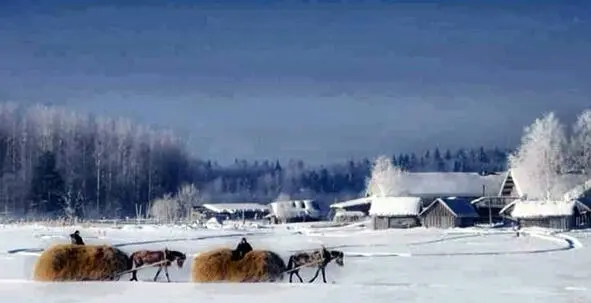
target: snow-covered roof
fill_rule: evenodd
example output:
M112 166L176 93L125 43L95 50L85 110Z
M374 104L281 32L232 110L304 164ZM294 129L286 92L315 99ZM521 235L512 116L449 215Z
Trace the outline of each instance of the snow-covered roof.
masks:
M587 181L580 185L576 186L564 194L564 199L567 200L573 200L581 198L585 196L591 189L591 180L587 180Z
M549 190L552 196L557 199L563 197L568 200L580 198L576 195L587 187L591 186L590 180L586 175L577 173L569 173L565 174L559 175L552 180L550 180L550 186ZM512 169L510 172L518 195L521 196L528 195L531 199L533 195L542 195L541 191L546 185L527 182L533 179L527 176L527 172Z
M526 218L540 218L545 217L568 216L573 214L575 206L586 211L591 211L589 208L580 202L575 200L565 201L517 200L510 203L502 209L501 208L500 214L508 214L512 217L517 219Z
M484 194L488 196L495 196L499 194L500 189L505 177L505 173L498 173L484 176L477 173L445 172L421 172L417 173L404 173L400 178L401 185L405 190L405 195L410 196L460 196L471 197L482 196L483 192L483 184L485 188Z
M471 204L471 200L453 197L449 197L447 198L439 198L434 201L422 211L420 215L422 215L428 211L433 207L439 203L449 210L453 214L457 217L462 218L462 217L469 218L477 218L478 214L475 209Z
M233 213L245 211L258 211L262 212L270 210L268 206L263 204L255 203L217 203L215 204L203 204L203 208L204 207L214 212L221 213L227 212L228 213Z
M320 210L318 205L315 200L309 200L276 201L271 203L270 202L269 207L274 215L279 218L295 218L305 216L320 217Z
M383 216L397 216L418 215L420 210L421 200L419 197L373 197L371 205L369 212L370 215Z
M330 208L342 208L360 205L369 204L371 203L371 197L364 197L356 199L342 202L335 203L330 205Z

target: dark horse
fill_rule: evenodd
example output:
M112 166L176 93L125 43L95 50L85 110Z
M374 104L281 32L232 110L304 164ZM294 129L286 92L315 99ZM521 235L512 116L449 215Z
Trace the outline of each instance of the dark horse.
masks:
M310 267L317 266L317 270L313 278L308 282L311 283L318 277L319 272L322 272L323 283L327 283L325 275L325 267L333 260L335 260L336 264L340 266L344 266L344 254L342 251L334 250L330 250L330 251L323 247L322 249L311 252L302 252L290 256L286 270L290 272L289 281L292 282L292 278L294 274L299 278L300 282L304 282L302 278L299 274L299 270L304 267Z
M163 264L158 265L159 268L153 280L156 281L162 269L164 268L165 274L168 282L170 282L169 274L167 269L176 259L177 267L182 268L183 264L186 259L186 255L184 253L177 251L166 249L162 251L155 251L145 250L137 251L131 254L130 258L132 263L132 268L137 268L146 264L154 264L160 262ZM137 270L132 270L132 277L129 281L137 281Z
M71 244L76 245L84 245L84 243L81 236L78 234L80 234L78 230L75 231L75 232L69 235L71 239Z
M235 261L242 259L247 253L253 250L252 246L247 242L246 238L242 238L240 243L237 245L236 249L232 251L232 260Z

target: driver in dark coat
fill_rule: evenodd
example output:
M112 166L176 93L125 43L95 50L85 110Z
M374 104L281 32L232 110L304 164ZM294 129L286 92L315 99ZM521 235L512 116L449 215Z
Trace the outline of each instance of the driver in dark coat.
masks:
M242 238L236 249L232 251L232 260L236 261L241 259L249 252L253 250L252 246L247 242L246 238Z
M77 229L74 233L70 234L71 242L71 244L76 245L84 245L84 243L80 235L78 230Z

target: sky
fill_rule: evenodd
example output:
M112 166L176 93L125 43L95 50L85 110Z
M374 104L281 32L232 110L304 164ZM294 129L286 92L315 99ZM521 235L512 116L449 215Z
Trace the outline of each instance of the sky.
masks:
M553 111L568 123L583 109L591 106L591 22L591 4L584 1L445 1L445 5L435 1L335 1L319 4L315 1L172 1L175 5L153 0L7 0L0 3L0 101L64 105L77 111L131 118L139 123L171 128L189 139L190 150L198 157L228 162L235 158L256 159L303 159L311 163L323 163L438 147L443 148L490 146L514 147L519 141L523 128L545 112Z

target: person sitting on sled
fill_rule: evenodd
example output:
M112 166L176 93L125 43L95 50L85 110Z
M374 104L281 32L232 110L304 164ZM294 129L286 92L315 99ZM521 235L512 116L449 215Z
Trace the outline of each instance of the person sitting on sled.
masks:
M252 246L249 244L245 238L242 238L236 249L232 251L232 260L236 261L241 259L249 252L253 250Z
M78 230L77 229L74 233L70 234L71 242L71 244L76 245L84 245L84 243L80 235Z

